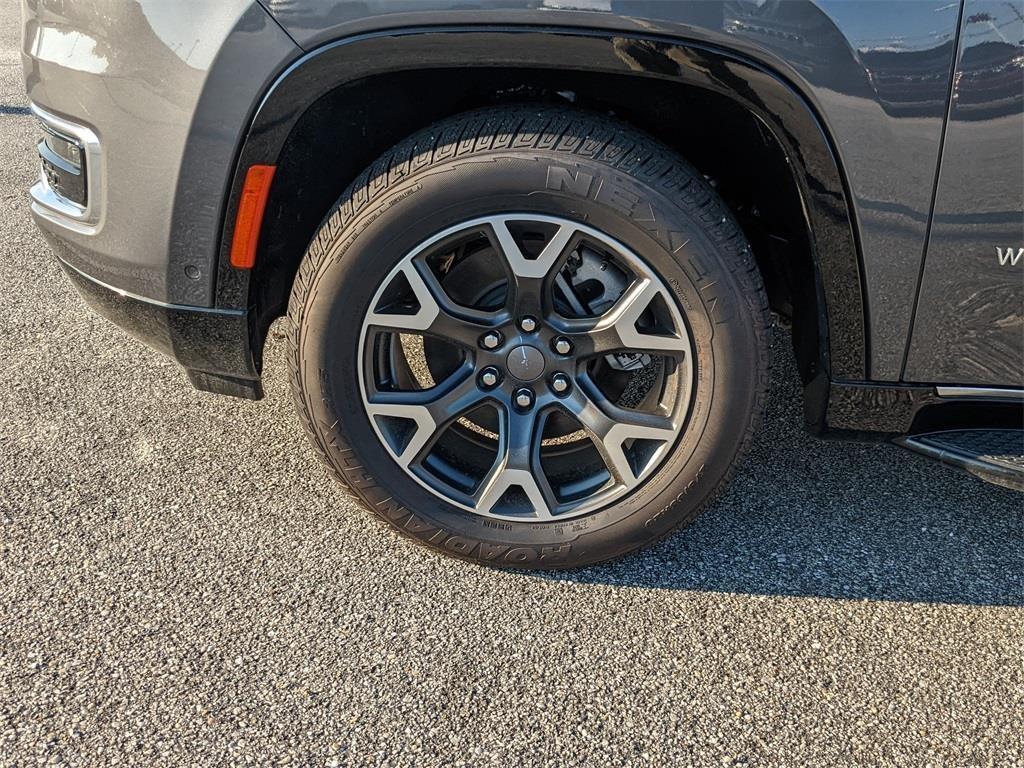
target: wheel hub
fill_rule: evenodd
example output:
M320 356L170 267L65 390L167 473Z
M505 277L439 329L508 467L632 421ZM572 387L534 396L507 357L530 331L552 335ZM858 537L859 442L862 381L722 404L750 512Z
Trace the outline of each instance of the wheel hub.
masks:
M506 359L507 368L510 374L517 379L524 382L534 381L542 376L545 370L546 364L544 356L537 348L525 344L516 347L508 355Z

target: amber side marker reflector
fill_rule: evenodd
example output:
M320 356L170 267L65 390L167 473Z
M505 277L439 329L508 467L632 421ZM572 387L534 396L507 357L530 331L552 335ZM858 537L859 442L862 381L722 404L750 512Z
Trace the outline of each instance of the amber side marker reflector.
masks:
M233 267L250 270L254 265L262 220L271 184L276 168L270 165L251 165L247 172L237 212L230 256L230 262Z

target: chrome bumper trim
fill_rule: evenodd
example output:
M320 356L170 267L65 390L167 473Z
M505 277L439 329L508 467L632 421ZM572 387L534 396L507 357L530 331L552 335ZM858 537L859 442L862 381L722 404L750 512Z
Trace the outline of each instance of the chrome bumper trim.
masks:
M981 399L1024 400L1024 390L1020 389L991 387L949 386L936 386L936 393L939 397L948 398L976 398Z
M40 168L40 179L29 189L32 200L31 207L34 213L58 225L82 234L94 235L101 229L103 222L104 197L102 152L97 134L88 127L71 122L53 114L31 102L30 110L46 127L55 133L74 140L81 146L86 170L86 206L84 207L64 198L51 188Z

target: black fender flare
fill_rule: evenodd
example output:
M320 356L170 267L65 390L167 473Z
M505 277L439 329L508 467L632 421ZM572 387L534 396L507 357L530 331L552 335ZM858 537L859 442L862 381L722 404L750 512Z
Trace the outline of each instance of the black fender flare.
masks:
M339 86L376 75L412 69L441 69L457 67L520 67L612 73L673 81L717 92L736 101L757 117L785 150L801 199L815 270L817 302L818 358L811 372L818 392L831 379L864 380L867 373L866 299L855 215L848 186L824 123L809 97L773 69L744 55L701 42L579 28L464 26L389 30L342 39L309 52L286 69L260 101L239 152L223 222L216 286L216 307L247 306L249 272L230 268L229 257L236 208L247 168L254 164L275 164L290 133L304 112L320 97Z

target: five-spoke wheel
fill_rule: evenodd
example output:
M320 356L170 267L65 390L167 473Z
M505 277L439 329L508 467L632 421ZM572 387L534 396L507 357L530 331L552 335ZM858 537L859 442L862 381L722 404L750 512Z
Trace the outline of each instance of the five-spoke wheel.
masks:
M615 500L641 483L671 447L685 421L693 372L693 347L681 312L659 277L635 253L592 227L560 218L535 214L506 214L465 221L430 238L404 257L378 288L363 324L359 372L366 411L396 462L433 493L477 515L543 522L573 517Z

